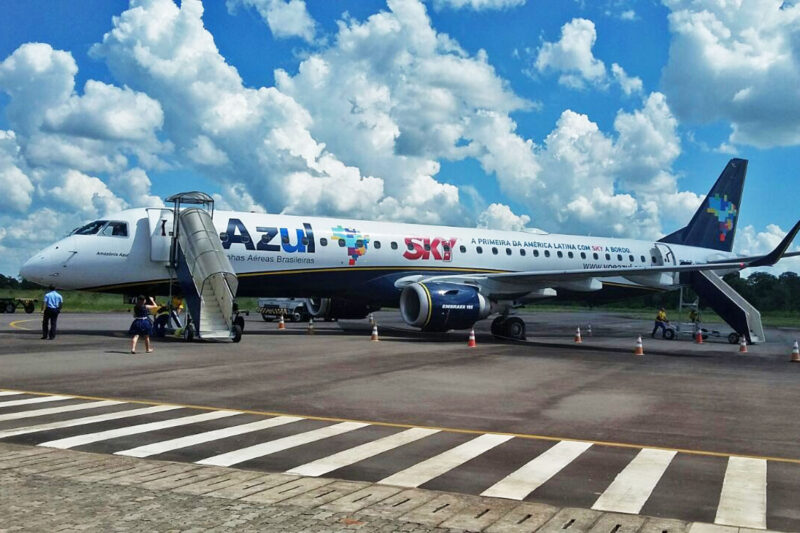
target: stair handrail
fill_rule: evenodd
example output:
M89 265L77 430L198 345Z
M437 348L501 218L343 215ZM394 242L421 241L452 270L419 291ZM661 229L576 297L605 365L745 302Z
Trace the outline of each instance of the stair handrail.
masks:
M211 281L217 303L222 311L229 329L232 327L233 315L233 299L238 288L238 279L220 241L210 216L207 211L199 208L189 208L181 211L178 216L180 227L178 233L178 241L184 256L186 264L198 295L202 300L206 283ZM224 280L223 284L213 283L215 279Z
M753 325L751 318L758 321L759 327L757 330L751 330L762 342L766 339L761 322L761 316L760 311L748 301L732 287L720 276L712 270L705 272L706 276L718 289L722 291L742 309L748 317L748 329Z

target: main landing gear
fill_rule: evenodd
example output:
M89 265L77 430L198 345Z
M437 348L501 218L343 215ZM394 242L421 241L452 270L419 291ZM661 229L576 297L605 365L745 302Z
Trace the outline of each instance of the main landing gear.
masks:
M516 316L499 316L494 319L491 325L491 333L498 338L508 338L516 340L526 340L526 329L525 322L520 318Z

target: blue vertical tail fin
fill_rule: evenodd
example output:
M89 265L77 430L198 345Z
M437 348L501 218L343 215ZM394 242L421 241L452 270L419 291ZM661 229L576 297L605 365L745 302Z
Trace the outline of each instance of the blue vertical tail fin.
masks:
M659 242L678 244L707 248L728 252L732 250L747 167L747 160L734 158L730 160L687 226L662 238Z

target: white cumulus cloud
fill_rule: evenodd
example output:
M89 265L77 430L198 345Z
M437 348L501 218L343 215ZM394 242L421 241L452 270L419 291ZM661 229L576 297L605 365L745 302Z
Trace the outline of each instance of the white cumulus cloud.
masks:
M433 5L436 10L447 8L456 9L468 8L476 11L496 9L506 9L520 6L525 4L527 0L433 0Z
M715 0L664 0L670 10L669 27L672 34L668 62L663 72L662 85L678 117L684 122L701 124L725 121L731 124L730 143L765 147L796 145L800 142L800 101L797 92L800 78L800 5L778 0L743 0L734 3Z
M575 18L562 26L560 39L555 42L545 42L538 50L534 66L539 73L554 72L559 73L559 84L575 89L582 89L588 86L606 88L611 81L617 82L625 95L642 92L642 82L640 78L627 75L622 67L616 63L612 64L610 77L603 61L594 56L593 49L597 36L595 25L590 19Z
M315 33L315 22L308 12L304 0L227 0L227 6L230 11L235 10L237 6L242 5L255 8L269 27L273 35L277 38L299 37L309 42L313 41Z
M504 204L496 203L492 203L478 216L478 227L491 229L519 231L525 229L530 222L530 217L527 215L518 215L514 214L510 207Z

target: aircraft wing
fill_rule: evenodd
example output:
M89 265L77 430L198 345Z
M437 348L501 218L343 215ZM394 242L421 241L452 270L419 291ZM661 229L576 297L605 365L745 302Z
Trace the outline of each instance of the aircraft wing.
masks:
M595 278L632 277L706 270L738 270L746 267L747 263L739 262L730 262L726 263L712 263L658 266L648 267L625 267L539 271L463 274L426 276L418 275L403 277L394 284L398 287L403 287L415 282L433 282L454 283L486 287L490 292L505 292L502 286L506 284L508 290L517 287L510 292L516 292L525 287L532 291L539 288L556 286L560 283L588 280Z

